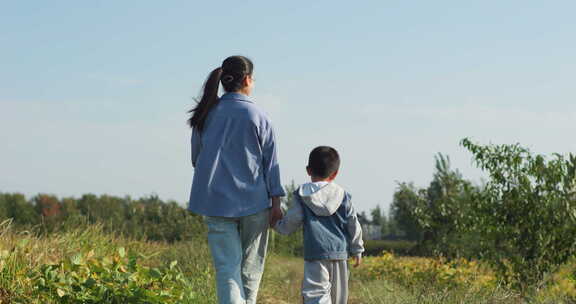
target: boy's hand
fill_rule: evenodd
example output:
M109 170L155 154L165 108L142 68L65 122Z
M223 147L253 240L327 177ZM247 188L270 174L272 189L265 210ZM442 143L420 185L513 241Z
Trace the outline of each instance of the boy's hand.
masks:
M272 197L272 207L270 211L270 217L269 222L271 227L274 227L279 220L282 219L283 216L281 208L280 199L279 197Z
M353 257L354 261L354 265L353 267L355 268L359 266L362 262L362 257L361 255L357 255Z

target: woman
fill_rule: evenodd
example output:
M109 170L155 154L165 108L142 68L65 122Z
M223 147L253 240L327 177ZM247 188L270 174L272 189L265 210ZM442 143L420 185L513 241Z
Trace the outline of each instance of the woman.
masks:
M280 179L279 167L277 162L275 137L271 122L250 98L254 82L253 77L253 64L248 58L241 56L233 56L225 59L222 66L212 71L205 83L202 97L196 107L189 112L193 114L188 122L192 129L192 163L195 168L189 206L190 211L205 216L208 232L208 241L216 271L217 294L220 303L245 303L249 304L256 303L258 289L262 275L268 239L268 227L275 224L281 215L279 198L285 195ZM218 99L218 91L220 82L226 93Z

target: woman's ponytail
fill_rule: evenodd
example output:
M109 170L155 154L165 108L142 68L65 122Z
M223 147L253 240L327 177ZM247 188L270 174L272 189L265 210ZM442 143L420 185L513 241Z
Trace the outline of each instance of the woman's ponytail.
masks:
M218 94L220 81L222 74L222 68L219 67L212 71L205 82L202 97L195 107L188 112L192 114L188 121L191 128L195 128L200 131L202 131L207 117L209 113L218 102L219 100Z
M188 121L190 127L195 128L199 131L203 131L206 119L211 110L218 104L219 99L218 94L220 81L226 92L235 92L243 88L243 81L248 75L252 75L253 71L253 64L251 60L243 56L230 56L224 60L221 66L211 72L204 85L203 93L195 108L188 111L192 114Z

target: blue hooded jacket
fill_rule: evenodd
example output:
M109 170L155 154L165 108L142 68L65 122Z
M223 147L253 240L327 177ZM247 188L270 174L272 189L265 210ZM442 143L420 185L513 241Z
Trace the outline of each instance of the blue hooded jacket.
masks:
M364 251L361 228L355 211L351 202L351 196L335 183L310 183L302 185L294 193L294 200L290 209L285 216L275 227L276 231L283 234L288 234L303 226L304 242L304 259L309 260L345 260L351 255L359 255Z

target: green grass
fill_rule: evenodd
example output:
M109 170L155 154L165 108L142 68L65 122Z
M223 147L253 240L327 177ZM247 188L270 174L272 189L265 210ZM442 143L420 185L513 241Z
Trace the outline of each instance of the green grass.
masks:
M383 280L363 281L357 278L356 272L365 271L362 266L357 269L351 269L350 286L350 295L349 304L413 304L417 303L428 304L458 304L462 303L483 304L521 303L515 294L498 289L481 292L472 292L464 290L439 290L433 286L422 286L421 290L411 291L391 281ZM300 258L271 255L268 259L266 269L261 287L259 303L268 304L301 303L300 288L303 272L303 260Z
M216 303L214 273L207 244L203 234L189 241L173 243L138 241L103 232L101 226L90 226L68 232L39 237L26 232L13 231L8 225L0 225L0 303L144 303L190 303L201 304ZM395 304L413 303L432 304L455 304L459 303L482 304L527 303L574 303L574 301L560 298L552 293L543 293L530 299L523 299L507 289L499 287L487 290L455 289L446 289L428 284L407 287L388 278L378 279L368 279L360 273L368 271L366 266L351 270L350 287L350 304L376 304L380 303ZM303 258L269 254L259 296L259 304L301 303L300 288L303 272ZM96 302L82 301L82 296L87 298L101 296L100 291L104 292L107 298ZM177 300L177 295L188 294L187 300ZM568 276L574 271L567 267L563 276ZM74 294L75 288L83 293ZM136 263L130 258L138 257Z
M472 292L464 290L438 290L435 288L428 288L424 285L420 290L411 292L399 285L389 281L381 280L367 282L353 282L351 287L353 298L351 303L374 304L413 304L417 303L426 304L451 304L449 303L484 304L517 303L523 303L515 294L499 290L494 290L490 292Z
M303 275L303 262L302 258L290 257L274 254L270 254L267 258L266 264L259 295L259 303L267 304L301 303L300 288Z

